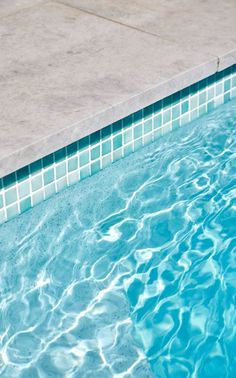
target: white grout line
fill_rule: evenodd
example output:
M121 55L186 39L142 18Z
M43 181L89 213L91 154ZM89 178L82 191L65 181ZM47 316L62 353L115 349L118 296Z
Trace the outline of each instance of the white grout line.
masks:
M233 81L236 76L236 74L232 74L200 90L193 94L188 94L184 99L180 98L176 104L170 104L165 110L162 103L162 107L158 112L154 112L148 117L144 119L144 111L142 108L142 118L140 122L134 124L134 113L132 115L130 127L124 128L124 120L121 121L121 130L114 134L113 129L113 125L111 125L111 133L102 139L102 134L100 130L100 140L93 144L89 144L85 149L76 151L72 156L65 155L64 160L57 162L54 161L50 166L46 167L41 166L41 170L34 175L29 168L29 177L21 182L16 181L15 185L8 188L2 188L1 190L3 201L3 211L6 220L7 218L7 209L17 204L18 211L20 214L20 201L28 197L31 197L31 206L35 206L33 198L39 193L43 193L43 199L47 199L46 191L48 187L53 185L56 193L60 190L60 185L66 179L66 186L70 186L70 182L73 183L81 180L81 171L88 168L89 176L91 176L91 165L99 161L100 169L103 169L103 161L110 158L111 163L116 162L115 154L121 151L121 156L125 158L125 147L131 146L133 152L138 141L141 141L142 147L151 140L155 140L155 134L160 130L162 134L172 130L173 121L179 120L179 126L199 117L201 108L207 113L208 106L212 101L215 107L224 103L224 96L228 94L231 99L234 92L236 95L236 88L233 88ZM17 200L13 203L7 206L6 203L6 194L15 187L17 195ZM54 178L52 182L47 185L44 184L44 173L53 169ZM29 194L20 198L20 185L28 181L29 183ZM102 144L108 141L111 143L111 151L102 157ZM80 156L86 152L89 154L89 162L80 168ZM69 162L75 158L76 156L78 160L78 168L69 173ZM42 187L34 191L32 184L33 180L41 177L42 183ZM114 151L113 142L117 136L121 136L122 140L121 147ZM100 146L100 152L99 157L93 160L91 158L92 149ZM65 175L59 178L56 177L57 168L65 165ZM135 128L141 126L142 131L141 136L135 139L134 134ZM124 142L126 131L131 131L132 140L127 143ZM161 115L161 126L154 129L154 120ZM151 120L151 131L147 133L144 132L145 129L144 124ZM171 120L165 123L163 121L164 116L168 111L171 115ZM188 102L188 111L184 113L181 112L182 106L184 102ZM173 110L179 107L179 117L173 120ZM205 93L206 95L206 101L200 105L200 96ZM228 79L230 82L230 88L225 92L224 85ZM216 94L219 87L220 93ZM213 95L209 98L212 91Z

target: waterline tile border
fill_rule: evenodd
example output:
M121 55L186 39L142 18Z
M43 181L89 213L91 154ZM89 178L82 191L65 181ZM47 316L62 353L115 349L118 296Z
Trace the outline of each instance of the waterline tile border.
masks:
M126 156L160 137L161 135L190 122L236 96L236 64L203 80L130 115L112 124L39 160L0 179L0 223L4 223L50 197L50 196L79 181L96 173L110 164Z

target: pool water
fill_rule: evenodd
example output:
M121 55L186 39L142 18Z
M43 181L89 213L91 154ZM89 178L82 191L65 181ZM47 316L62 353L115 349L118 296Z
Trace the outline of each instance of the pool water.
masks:
M186 377L211 378L236 378L236 135L236 102L232 101L210 114L172 133L94 176L68 189L24 214L0 227L0 377L41 377L116 378Z

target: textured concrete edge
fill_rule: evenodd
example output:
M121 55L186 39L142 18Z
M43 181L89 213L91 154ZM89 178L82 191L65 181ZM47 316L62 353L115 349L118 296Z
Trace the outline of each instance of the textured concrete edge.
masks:
M116 103L105 106L101 112L97 113L91 108L88 116L83 119L78 119L78 122L63 125L57 132L43 138L39 138L35 142L26 144L23 148L18 149L5 155L0 158L0 178L25 166L36 160L45 156L57 150L114 122L126 116L184 88L198 81L235 64L236 62L236 48L223 55L216 54L201 64L174 77L170 77L167 81L158 83L147 91L138 93L134 96L127 99L121 103ZM35 6L49 2L49 0L24 0L20 6L16 9L11 4L9 14L17 13L23 9L31 8ZM78 6L74 7L61 0L52 0L53 3L63 4L63 5L74 8L82 12L90 13L97 17L104 17L92 12L82 9ZM108 18L109 22L116 22L115 20ZM122 23L123 26L130 27L134 27L128 25ZM148 33L146 30L142 32ZM135 28L140 31L139 28Z
M91 116L76 123L68 125L57 133L51 135L44 139L40 139L33 144L26 145L23 149L17 150L12 154L4 157L0 160L0 177L3 177L41 158L102 128L118 120L123 118L132 113L170 95L203 79L236 63L236 49L225 56L211 59L203 64L186 71L166 81L159 83L148 90L130 98L123 102L110 107L99 113L92 114L93 109L91 109Z
M0 220L1 224L28 210L64 189L95 174L110 165L160 138L164 135L185 125L212 111L212 110L236 97L236 64L224 70L216 73L198 82L148 106L98 131L36 161L27 166L0 179Z
M230 51L226 54L218 57L218 71L221 71L235 64L236 62L236 47L235 49Z

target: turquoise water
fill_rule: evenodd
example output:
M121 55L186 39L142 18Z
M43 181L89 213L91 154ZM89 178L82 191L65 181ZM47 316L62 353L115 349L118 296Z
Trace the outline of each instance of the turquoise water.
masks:
M236 153L236 102L234 101L192 124L175 131L111 167L63 192L28 212L0 227L0 376L10 378L64 377L93 378L139 378L164 377L236 378Z

